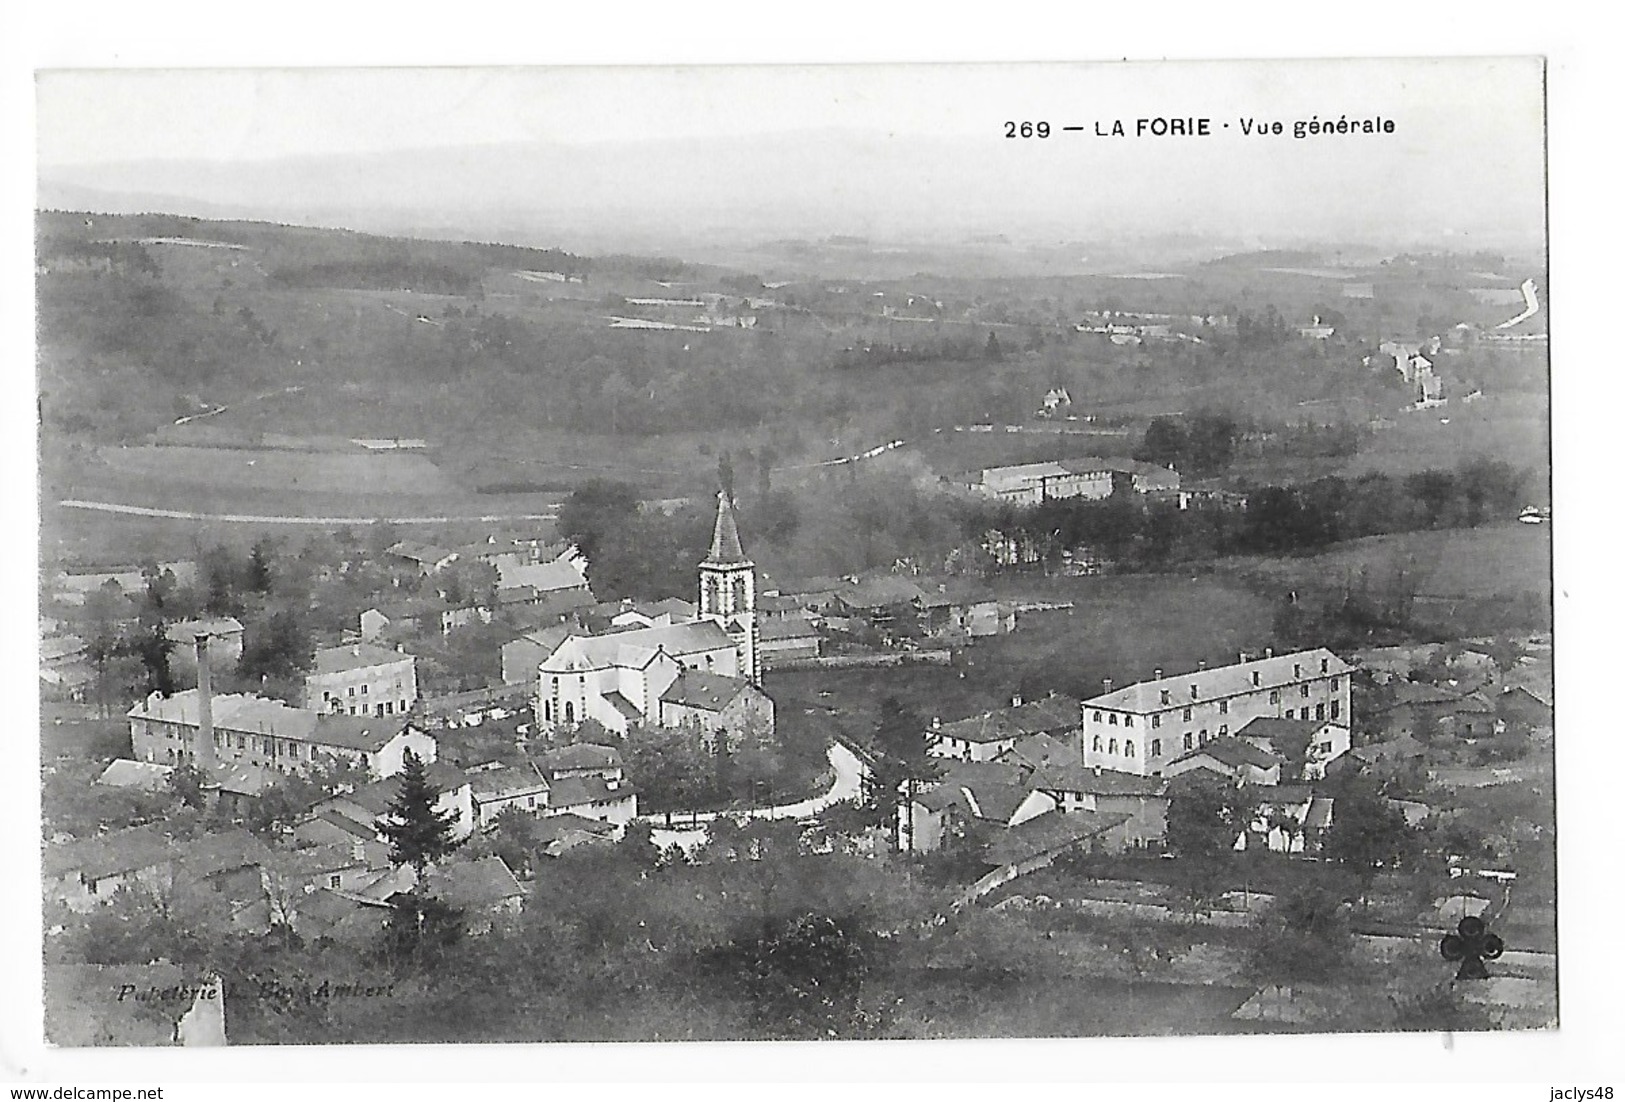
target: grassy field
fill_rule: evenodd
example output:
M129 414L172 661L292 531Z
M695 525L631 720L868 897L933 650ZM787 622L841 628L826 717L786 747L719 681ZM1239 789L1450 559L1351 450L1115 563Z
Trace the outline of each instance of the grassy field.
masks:
M1053 690L1084 698L1100 694L1103 677L1113 677L1118 686L1149 677L1159 667L1170 673L1194 668L1200 659L1214 665L1235 660L1238 649L1258 649L1270 642L1271 610L1265 601L1247 589L1224 580L1173 575L1051 579L1013 582L1003 586L1001 596L1076 602L1074 610L1026 614L1016 633L976 642L951 667L913 666L882 670L781 671L769 674L765 687L777 699L780 728L792 739L797 729L843 730L865 738L873 730L881 699L892 694L924 716L949 721L1008 704L1017 693L1030 700Z
M1300 558L1235 558L1224 563L1226 571L1279 586L1340 584L1367 569L1376 581L1402 567L1411 574L1418 595L1462 599L1534 599L1549 603L1551 599L1551 528L1546 525L1529 525L1514 522L1475 528L1401 533L1350 541L1322 554Z
M987 677L1031 693L1053 689L1086 698L1100 693L1103 678L1111 677L1118 686L1152 677L1156 668L1169 673L1195 668L1200 660L1215 665L1234 661L1241 649L1257 650L1272 643L1270 602L1246 587L1215 577L1168 574L1013 580L997 585L1000 597L1075 602L1072 610L1023 614L1017 632L979 642L968 652L967 667L975 678Z
M200 486L245 491L296 489L303 492L434 495L459 493L459 487L426 456L410 452L319 451L310 452L260 448L228 449L181 446L104 447L99 454L111 472L122 477L180 487Z

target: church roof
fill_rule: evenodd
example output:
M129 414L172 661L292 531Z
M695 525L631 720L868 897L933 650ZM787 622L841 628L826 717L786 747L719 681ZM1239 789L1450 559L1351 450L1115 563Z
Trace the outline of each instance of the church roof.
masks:
M710 551L705 562L714 565L741 564L748 562L743 552L733 511L732 503L724 491L718 491L718 509Z
M691 623L633 629L594 636L571 635L554 648L541 665L547 672L561 672L574 668L594 669L625 666L639 669L648 663L656 651L663 651L672 658L679 659L688 655L733 648L733 642L718 624L704 620ZM577 668L570 665L572 658L581 662Z

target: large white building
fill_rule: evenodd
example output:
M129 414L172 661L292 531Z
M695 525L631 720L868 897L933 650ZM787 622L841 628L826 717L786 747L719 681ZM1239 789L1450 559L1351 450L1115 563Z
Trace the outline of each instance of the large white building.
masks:
M699 567L700 601L696 620L615 631L599 635L568 634L539 664L535 700L537 726L545 732L591 720L620 735L634 725L675 726L693 718L692 683L682 678L684 671L697 671L719 680L707 683L707 698L767 700L760 689L761 669L759 625L757 621L754 564L743 555L731 502L721 493L710 552ZM763 709L741 707L745 711L758 716Z
M418 698L416 658L403 652L368 643L355 643L341 646L317 649L312 670L304 679L304 703L307 708L331 714L385 716L409 713Z
M400 718L335 715L291 707L279 701L246 694L211 694L207 710L197 689L164 696L154 693L128 711L133 758L139 761L170 765L195 764L204 768L233 765L281 773L307 772L324 762L341 758L365 767L374 777L385 778L401 771L408 749L427 762L435 761L438 745L433 737Z
M1229 665L1170 676L1157 675L1151 680L1108 691L1084 702L1080 749L1086 765L1147 776L1160 776L1167 764L1212 740L1238 733L1251 721L1263 717L1336 726L1345 732L1334 740L1346 748L1350 714L1350 666L1326 648L1315 649L1245 660Z
M1138 493L1177 491L1180 485L1179 475L1173 470L1134 460L1088 457L1013 465L983 469L969 484L971 489L986 496L1021 505L1035 505L1048 500L1071 498L1102 500L1112 495L1115 486L1121 485Z

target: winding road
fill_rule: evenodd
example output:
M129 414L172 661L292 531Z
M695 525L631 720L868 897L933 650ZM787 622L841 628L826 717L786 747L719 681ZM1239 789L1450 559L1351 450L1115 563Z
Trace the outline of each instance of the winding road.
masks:
M689 825L666 828L664 813L639 816L636 821L652 825L653 842L663 848L675 843L686 850L704 842L707 835L707 825L722 816L731 819L796 820L813 816L835 804L852 800L860 795L866 766L853 752L840 742L833 742L826 755L835 776L830 788L821 794L793 803L738 811L700 812L673 818Z

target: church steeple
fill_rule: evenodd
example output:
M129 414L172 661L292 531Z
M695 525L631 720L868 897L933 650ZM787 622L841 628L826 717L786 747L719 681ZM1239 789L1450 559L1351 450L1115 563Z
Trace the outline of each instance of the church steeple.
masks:
M713 621L723 628L734 641L737 649L739 674L756 684L760 685L759 629L755 607L755 565L744 556L730 497L725 490L718 493L718 508L710 551L699 567L700 583L699 618Z
M743 564L748 562L743 553L731 500L725 491L718 491L718 506L710 552L705 561L707 564L722 565Z

